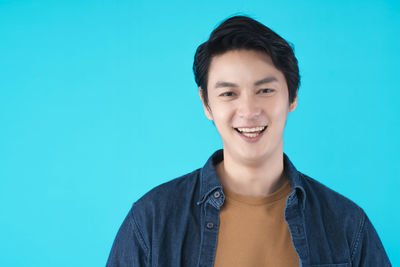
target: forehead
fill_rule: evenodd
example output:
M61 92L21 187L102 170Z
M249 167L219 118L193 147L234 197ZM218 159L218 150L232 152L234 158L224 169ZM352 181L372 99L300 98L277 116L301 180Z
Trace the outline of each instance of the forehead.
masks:
M283 73L275 67L271 58L267 53L261 51L240 49L242 50L231 50L219 55L214 56L211 61L208 74L208 86L213 86L217 80L227 80L238 83L252 83L256 80L264 78L267 76L274 76L278 82L283 82L285 81Z

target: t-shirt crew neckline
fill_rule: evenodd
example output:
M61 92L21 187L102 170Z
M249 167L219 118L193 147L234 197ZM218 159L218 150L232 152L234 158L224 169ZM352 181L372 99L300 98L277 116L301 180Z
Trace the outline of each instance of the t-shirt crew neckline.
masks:
M289 194L291 189L288 179L287 180L286 178L284 183L279 189L272 193L268 195L259 197L251 197L236 193L225 187L223 189L224 194L226 199L233 201L248 205L253 205L255 206L268 204L274 202L283 198Z

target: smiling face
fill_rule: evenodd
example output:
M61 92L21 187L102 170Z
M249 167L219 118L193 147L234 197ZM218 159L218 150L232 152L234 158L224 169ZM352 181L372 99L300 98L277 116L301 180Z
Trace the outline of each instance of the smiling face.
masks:
M254 164L261 163L277 153L283 153L283 132L288 114L296 108L297 96L289 106L289 96L286 80L282 72L276 69L270 57L265 53L253 50L233 50L212 58L208 74L208 108L203 104L206 117L213 121L222 139L225 155L242 162Z

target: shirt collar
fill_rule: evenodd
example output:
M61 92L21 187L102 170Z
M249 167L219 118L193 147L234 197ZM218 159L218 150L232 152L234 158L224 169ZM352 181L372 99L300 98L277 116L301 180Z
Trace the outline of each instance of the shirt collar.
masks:
M222 185L218 177L215 166L223 160L223 148L213 153L207 161L204 166L200 171L200 198L197 203L198 205L204 202L207 198L209 194L219 188L222 189ZM296 196L301 198L303 210L305 205L306 192L305 192L301 175L294 166L287 155L284 153L283 157L284 163L284 168L290 183L292 190L290 197L292 198ZM299 194L299 196L296 195Z

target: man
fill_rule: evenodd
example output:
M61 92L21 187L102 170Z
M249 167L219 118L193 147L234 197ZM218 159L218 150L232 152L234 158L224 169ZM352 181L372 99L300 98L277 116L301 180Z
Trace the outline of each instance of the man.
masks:
M255 266L391 266L378 235L363 210L351 201L295 169L287 155L283 153L283 132L288 114L295 110L300 79L297 61L289 44L270 29L249 17L235 16L226 20L211 33L209 40L199 46L196 52L193 69L206 116L215 124L223 143L223 150L216 151L202 168L156 187L135 202L117 234L106 266Z

